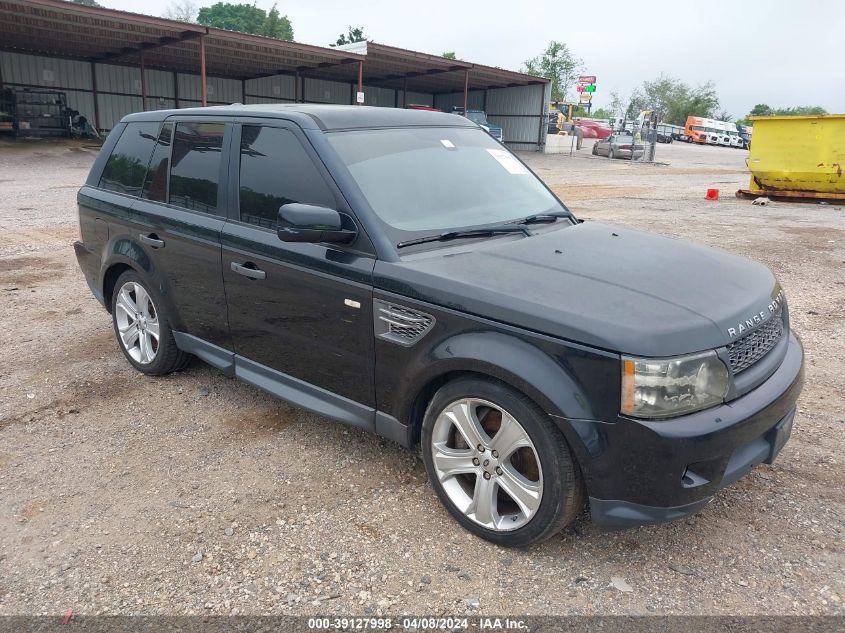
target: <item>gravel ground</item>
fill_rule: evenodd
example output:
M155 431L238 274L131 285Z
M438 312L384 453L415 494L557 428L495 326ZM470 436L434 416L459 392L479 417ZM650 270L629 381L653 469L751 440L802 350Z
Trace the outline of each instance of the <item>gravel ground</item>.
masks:
M842 206L782 203L760 208L732 196L746 181L743 150L676 144L657 148L663 165L640 165L589 157L589 145L575 156L525 154L524 159L583 217L689 238L763 261L777 273L787 291L794 326L806 345L807 380L792 438L774 466L763 466L721 494L698 515L681 522L609 534L595 531L584 514L572 529L537 547L506 550L472 537L451 520L430 489L422 463L398 446L295 409L196 361L179 374L152 379L133 372L118 350L107 313L92 298L77 267L70 244L77 234L74 197L95 156L96 151L73 143L0 144L0 423L0 614L62 614L68 607L80 614L597 614L845 614L843 455L845 380L837 364L845 355L845 213ZM706 187L721 188L722 201L704 201Z

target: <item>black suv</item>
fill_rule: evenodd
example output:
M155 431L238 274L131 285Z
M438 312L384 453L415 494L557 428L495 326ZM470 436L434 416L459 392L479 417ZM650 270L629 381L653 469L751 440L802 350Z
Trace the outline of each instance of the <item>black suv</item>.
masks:
M789 437L802 380L803 352L790 327L784 294L772 273L763 265L716 250L632 230L579 221L518 158L467 119L435 112L347 106L235 106L133 114L113 129L78 196L81 236L74 249L92 292L111 313L117 338L128 361L141 372L161 375L183 367L191 355L294 404L412 447L420 445L429 476L443 504L465 528L501 545L524 545L549 537L575 518L587 498L594 523L621 528L682 517L700 509L719 490L762 462L771 463Z

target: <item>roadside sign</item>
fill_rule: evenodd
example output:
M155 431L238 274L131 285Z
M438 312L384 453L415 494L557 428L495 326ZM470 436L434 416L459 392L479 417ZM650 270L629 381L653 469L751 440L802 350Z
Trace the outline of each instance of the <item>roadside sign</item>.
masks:
M596 76L589 76L583 75L585 76L579 76L578 81L579 83L586 84L595 84L596 82Z
M360 91L356 93L356 102L359 104L363 104L365 101L365 96L364 92Z

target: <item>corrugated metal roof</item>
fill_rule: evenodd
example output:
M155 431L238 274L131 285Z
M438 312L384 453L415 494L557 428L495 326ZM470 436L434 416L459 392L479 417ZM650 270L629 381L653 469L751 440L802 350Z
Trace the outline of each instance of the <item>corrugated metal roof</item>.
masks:
M139 65L142 53L146 68L195 73L199 70L199 38L204 38L207 75L238 79L248 79L298 73L303 76L347 82L357 81L358 62L363 61L364 83L370 86L407 89L427 93L462 92L467 78L470 90L547 83L546 79L506 70L370 42L357 43L348 47L327 48L230 31L129 12L80 5L60 0L0 0L0 49L87 61Z

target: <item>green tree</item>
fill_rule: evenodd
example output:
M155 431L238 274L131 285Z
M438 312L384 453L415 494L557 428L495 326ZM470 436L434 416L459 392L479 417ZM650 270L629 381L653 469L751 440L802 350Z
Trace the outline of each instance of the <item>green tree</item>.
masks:
M746 117L738 120L737 123L744 125L751 125L753 122L749 120L749 117L762 116L800 116L823 115L828 114L825 108L818 106L798 106L783 108L773 108L765 104L758 104L754 106Z
M625 113L626 107L625 103L626 99L617 91L614 90L610 92L610 103L608 108L611 113L610 118L621 118Z
M265 36L283 40L293 41L293 32L292 25L287 15L281 16L275 3L268 13L260 30L260 34Z
M236 4L225 2L218 2L210 6L200 8L197 18L197 23L205 25L228 30L261 35L289 41L293 39L293 32L292 25L288 17L280 15L275 5L268 13L254 5Z
M91 7L101 7L101 5L94 0L71 0L72 3Z
M451 60L457 60L456 54L453 50L449 52L443 52L442 55L443 58Z
M595 119L609 119L615 116L609 108L599 107L592 111L589 116Z
M774 113L772 108L766 104L758 104L753 107L748 116L768 116Z
M524 61L524 72L531 75L544 77L551 81L551 101L565 101L576 82L583 68L583 60L574 55L566 44L552 40L542 55Z
M195 22L197 15L197 4L192 0L174 0L168 7L163 17L174 20L185 22Z
M348 26L345 34L341 33L334 44L330 44L331 47L339 46L356 42L365 41L369 38L364 33L363 26L356 27Z

